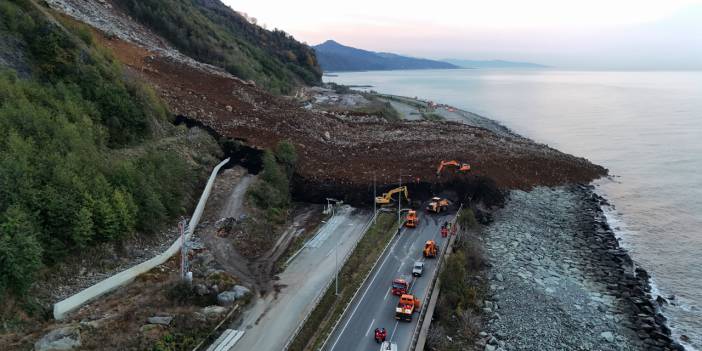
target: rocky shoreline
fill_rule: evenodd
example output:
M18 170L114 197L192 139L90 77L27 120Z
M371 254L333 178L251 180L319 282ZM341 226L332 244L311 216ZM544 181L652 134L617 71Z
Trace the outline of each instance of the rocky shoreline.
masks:
M593 186L580 186L536 188L529 192L513 191L507 205L497 213L495 222L484 229L486 251L489 257L491 280L489 298L482 307L487 324L477 345L487 351L508 350L685 350L673 338L659 307L667 301L652 296L648 273L633 262L628 253L622 249L601 208L607 201L593 192Z

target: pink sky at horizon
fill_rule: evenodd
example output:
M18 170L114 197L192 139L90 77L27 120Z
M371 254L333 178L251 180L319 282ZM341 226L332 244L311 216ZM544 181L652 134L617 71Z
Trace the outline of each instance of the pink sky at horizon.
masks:
M702 69L702 0L671 0L667 1L627 0L595 0L585 1L533 0L529 2L514 0L494 0L489 2L436 0L430 2L414 0L384 2L360 0L332 4L319 0L270 4L259 0L222 0L227 5L256 19L270 29L280 28L313 46L331 38L345 45L376 51L384 51L429 58L496 59L528 61L566 68L689 69Z

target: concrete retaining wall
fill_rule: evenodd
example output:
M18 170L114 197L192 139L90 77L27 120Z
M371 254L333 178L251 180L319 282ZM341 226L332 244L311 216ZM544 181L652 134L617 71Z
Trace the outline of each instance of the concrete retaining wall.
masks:
M86 303L110 291L126 284L142 274L165 262L174 255L179 252L182 244L179 237L166 251L148 260L128 269L103 280L79 292L72 296L54 304L53 313L55 319L60 320L64 318L66 314L80 307ZM219 170L231 159L227 158L218 164L213 170L186 229L186 238L189 238L198 224L208 198Z

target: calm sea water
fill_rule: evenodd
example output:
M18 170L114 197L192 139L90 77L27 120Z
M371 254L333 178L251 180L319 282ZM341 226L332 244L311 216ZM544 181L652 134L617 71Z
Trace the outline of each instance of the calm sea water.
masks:
M598 188L616 207L609 215L610 221L637 262L653 275L655 285L662 296L675 295L675 305L665 311L677 335L683 334L691 338L687 348L702 349L702 72L610 72L531 70L432 70L346 73L324 79L347 85L370 85L379 92L429 99L471 111L499 121L518 133L566 152L587 158L608 168L614 177L610 180L598 180Z

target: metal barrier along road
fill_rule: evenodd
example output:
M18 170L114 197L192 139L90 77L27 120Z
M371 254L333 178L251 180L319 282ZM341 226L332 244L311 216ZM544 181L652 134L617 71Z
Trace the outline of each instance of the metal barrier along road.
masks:
M417 324L413 332L409 350L415 350L422 326L424 322L429 305L428 297L432 296L432 293L436 287L440 274L442 268L447 258L448 250L455 240L457 233L456 229L457 227L457 219L462 209L463 204L461 204L454 218L450 221L451 225L451 232L449 235L449 240L447 240L445 246L442 251L437 267L432 278L432 281L424 296L421 301L425 301L422 304L420 313Z

